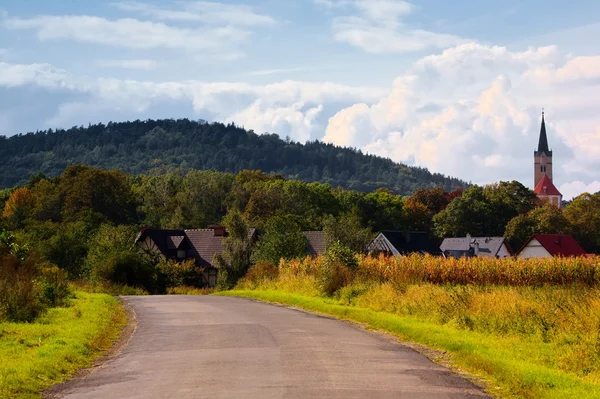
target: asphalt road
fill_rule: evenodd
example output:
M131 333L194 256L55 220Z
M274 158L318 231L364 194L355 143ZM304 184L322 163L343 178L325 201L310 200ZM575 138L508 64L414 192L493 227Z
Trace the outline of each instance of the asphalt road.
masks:
M125 302L133 306L137 319L137 327L129 342L118 355L88 375L65 385L61 393L66 398L367 398L482 398L487 396L471 383L412 350L381 335L365 331L351 324L287 308L259 303L243 299L223 297L150 296L146 297L125 297Z

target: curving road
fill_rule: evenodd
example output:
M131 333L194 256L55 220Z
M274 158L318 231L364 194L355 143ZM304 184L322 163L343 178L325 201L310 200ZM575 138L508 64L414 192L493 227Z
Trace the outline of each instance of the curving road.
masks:
M127 297L123 300L134 308L137 319L137 327L132 337L121 353L85 377L72 381L63 387L61 396L68 398L364 398L483 398L487 396L471 383L414 351L383 336L365 331L351 324L287 308L259 303L243 299L222 297L151 296L147 297Z

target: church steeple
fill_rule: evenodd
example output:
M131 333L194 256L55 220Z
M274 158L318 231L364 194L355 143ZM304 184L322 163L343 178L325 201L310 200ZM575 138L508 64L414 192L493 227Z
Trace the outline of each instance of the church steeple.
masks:
M539 156L544 152L547 156L552 157L552 153L549 149L547 136L545 122L545 118L544 111L542 111L542 118L540 134L539 140L538 147L537 151L535 152L535 156Z

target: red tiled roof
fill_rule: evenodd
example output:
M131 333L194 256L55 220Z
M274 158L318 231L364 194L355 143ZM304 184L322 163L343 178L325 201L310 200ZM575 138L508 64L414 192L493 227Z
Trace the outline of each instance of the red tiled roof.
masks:
M534 190L535 193L539 195L562 195L558 190L553 184L551 180L547 174L544 174L544 176L540 182L537 185Z
M572 257L583 256L587 256L586 252L571 235L555 235L535 234L532 239L536 239L552 256Z

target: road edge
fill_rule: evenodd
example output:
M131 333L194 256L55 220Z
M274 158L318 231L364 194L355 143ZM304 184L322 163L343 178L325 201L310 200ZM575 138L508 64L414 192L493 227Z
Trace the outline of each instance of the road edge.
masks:
M467 380L473 384L491 399L500 398L489 391L491 387L486 378L472 374L459 367L453 362L445 351L431 348L421 344L404 340L399 336L390 332L372 327L366 323L363 323L348 319L339 318L330 314L315 311L279 302L275 302L242 296L232 295L219 295L218 292L215 296L231 297L285 308L312 315L338 321L344 323L368 333L404 346L427 358L436 364L446 368L455 374Z
M67 380L53 385L42 392L43 399L53 399L62 398L69 389L91 374L105 367L111 361L118 357L134 335L137 328L137 316L135 310L132 305L127 302L124 297L116 297L122 304L126 313L127 321L118 338L108 350L97 359L94 362L91 366L79 370Z

